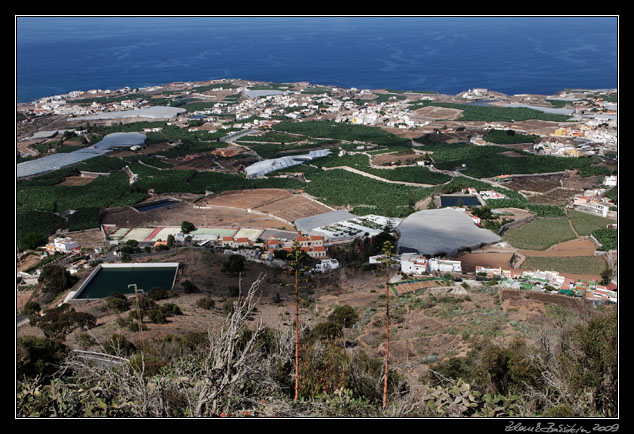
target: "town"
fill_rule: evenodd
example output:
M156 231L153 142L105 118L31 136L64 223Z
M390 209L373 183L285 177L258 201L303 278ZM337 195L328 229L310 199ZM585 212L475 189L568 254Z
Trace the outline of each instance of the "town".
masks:
M386 323L375 314L386 309L386 290L394 295L394 335L389 354L413 378L421 378L434 363L448 363L478 348L476 339L495 340L520 335L534 340L534 331L561 324L568 311L591 316L618 305L618 94L616 89L566 89L554 95L508 95L478 87L453 95L393 89L361 89L305 83L275 83L227 79L112 90L75 91L16 105L16 308L18 335L52 333L42 325L56 308L95 316L91 327L63 329L63 339L79 351L98 351L96 342L119 335L138 346L192 335L228 316L251 284L260 285L255 316L272 329L292 324L294 307L310 326L307 336L320 330L320 321L343 306L354 311L355 324L338 328L347 348L359 348L377 359L385 355L381 329ZM138 303L151 295L161 305L144 318ZM138 318L117 306L136 300ZM298 254L302 259L302 285L299 279Z

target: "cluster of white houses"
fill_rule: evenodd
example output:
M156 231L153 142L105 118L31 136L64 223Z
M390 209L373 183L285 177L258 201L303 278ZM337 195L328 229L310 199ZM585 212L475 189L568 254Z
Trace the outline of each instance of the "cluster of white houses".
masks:
M406 253L393 257L392 260L400 265L401 272L405 274L410 274L419 275L438 272L441 273L462 273L461 262L442 258L427 258L422 255L411 253ZM385 255L377 255L369 258L370 264L375 264L382 263L385 259Z
M613 200L605 196L604 195L607 190L606 188L596 188L598 189L585 190L583 194L575 195L573 205L576 210L588 212L597 214L603 217L607 217L611 207L615 207L616 206ZM607 187L612 187L616 185L616 176L606 177L603 184Z

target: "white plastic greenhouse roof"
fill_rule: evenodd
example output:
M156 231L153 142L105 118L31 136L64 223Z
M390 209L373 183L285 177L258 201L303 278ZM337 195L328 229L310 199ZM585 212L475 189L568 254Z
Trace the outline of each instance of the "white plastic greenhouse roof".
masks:
M332 152L328 150L319 150L315 151L312 151L307 154L295 156L288 156L272 159L260 161L249 166L245 170L247 177L263 176L270 172L283 169L304 163L304 162L329 155Z

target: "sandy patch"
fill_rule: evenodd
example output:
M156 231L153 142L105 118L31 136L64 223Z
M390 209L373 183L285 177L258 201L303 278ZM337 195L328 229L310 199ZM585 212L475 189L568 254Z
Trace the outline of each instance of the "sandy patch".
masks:
M414 113L415 116L420 118L437 120L442 119L448 119L453 120L462 117L462 110L442 107L428 106L415 110Z
M518 252L525 256L546 257L578 256L594 256L594 252L596 248L595 244L590 239L577 239L560 243L559 243L543 251L535 250L528 250L518 249Z

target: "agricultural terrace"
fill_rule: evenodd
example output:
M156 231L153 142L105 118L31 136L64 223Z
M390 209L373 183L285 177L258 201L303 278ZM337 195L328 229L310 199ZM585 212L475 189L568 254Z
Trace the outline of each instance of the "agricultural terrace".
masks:
M601 217L601 216L585 213L578 211L570 211L568 214L571 222L575 230L579 236L587 236L591 234L596 230L605 229L608 224L615 224L616 220Z
M548 270L557 271L563 274L590 275L599 275L606 267L605 261L599 256L576 256L554 257L548 257L528 256L522 265L521 269L530 270Z
M467 143L442 143L434 142L430 139L431 135L427 135L414 140L423 144L419 149L430 152L435 167L442 170L454 170L462 164L466 164L465 174L477 178L488 178L505 174L525 174L559 172L578 169L583 176L590 176L595 175L595 171L606 173L607 168L600 166L592 166L594 160L588 157L568 158L536 155L500 146L479 146ZM504 154L510 151L514 152L513 156Z
M274 126L273 130L304 135L314 138L326 138L350 141L364 142L382 145L401 145L410 143L411 141L387 132L378 127L340 123L328 121L321 121L299 122L285 121Z
M202 199L199 203L200 206L218 206L231 207L243 209L251 209L259 212L268 213L281 218L287 221L293 222L299 219L323 213L329 212L333 209L310 199L301 194L294 194L289 191L281 189L259 189L257 190L242 190L218 195Z
M211 172L197 172L193 170L166 170L166 165L159 159L148 156L121 158L101 156L79 164L27 180L22 180L16 183L16 224L18 240L31 231L50 236L58 228L77 230L98 227L98 210L105 208L129 206L144 200L148 197L148 190L152 189L158 194L174 192L204 194L209 191L217 192L240 189L275 188L301 189L305 184L297 180L276 178L266 179L247 179L240 175L234 175ZM69 177L77 176L80 171L100 172L108 175L98 177L84 185L63 185ZM142 179L131 185L127 174L122 169L127 166ZM65 220L57 217L55 213L62 213L69 210L77 211Z
M424 101L417 101L410 104L410 110L415 110L424 107L440 107L461 110L463 116L456 119L463 121L482 121L487 122L492 121L507 122L538 119L539 120L559 122L569 121L570 117L566 115L545 113L541 111L522 107L477 106L465 104L447 103Z
M529 223L510 229L503 234L502 239L516 248L530 250L544 250L558 243L578 238L573 230L567 217L557 217L555 218L539 218Z
M365 154L347 154L340 157L334 154L310 163L317 167L340 167L347 166L388 180L433 185L445 183L451 181L451 177L443 174L432 172L426 167L412 166L380 169L370 167L370 160L371 157Z
M355 215L375 214L391 217L399 217L408 214L408 206L429 196L433 193L433 188L418 188L395 184L390 184L340 169L335 169L328 171L314 169L306 173L310 181L307 185L306 192L327 204L332 206L347 207L352 208Z

